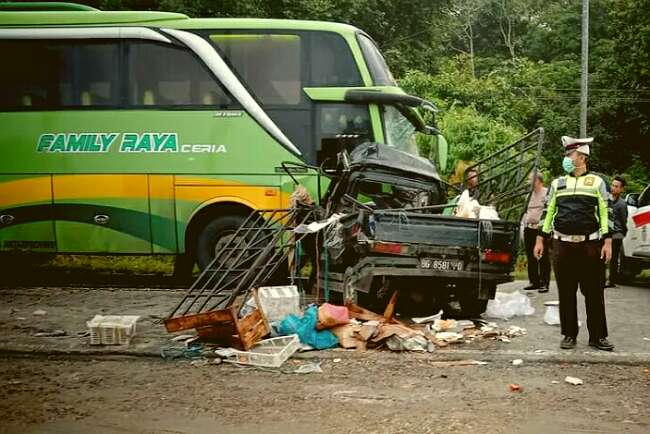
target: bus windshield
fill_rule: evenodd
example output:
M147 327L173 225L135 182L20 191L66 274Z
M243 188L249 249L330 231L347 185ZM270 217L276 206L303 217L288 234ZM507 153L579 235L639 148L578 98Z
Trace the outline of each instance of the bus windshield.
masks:
M417 130L413 124L394 106L384 106L384 124L387 144L400 150L416 156L420 155L416 139Z

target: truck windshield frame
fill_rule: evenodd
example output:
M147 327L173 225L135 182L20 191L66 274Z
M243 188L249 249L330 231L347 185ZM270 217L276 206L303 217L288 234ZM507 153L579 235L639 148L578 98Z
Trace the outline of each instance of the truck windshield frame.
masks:
M387 145L395 148L414 156L421 157L416 138L416 134L419 132L417 126L406 116L402 112L398 107L391 105L381 105L382 115L382 120L384 128L384 133Z

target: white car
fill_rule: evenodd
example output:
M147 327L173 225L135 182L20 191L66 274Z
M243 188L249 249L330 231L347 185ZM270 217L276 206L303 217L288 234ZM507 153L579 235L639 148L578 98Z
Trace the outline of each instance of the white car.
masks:
M620 278L623 280L631 280L639 273L643 270L650 268L650 186L649 184L641 194L630 194L626 196L626 202L628 206L628 232L623 241L623 245L620 260Z

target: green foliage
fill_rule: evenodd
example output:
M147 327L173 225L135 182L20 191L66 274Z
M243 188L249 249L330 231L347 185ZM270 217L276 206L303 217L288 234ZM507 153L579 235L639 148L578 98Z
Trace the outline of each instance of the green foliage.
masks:
M400 83L411 93L435 101L441 109L439 123L450 144L450 169L455 158L476 157L524 132L543 126L546 133L546 146L542 165L553 174L559 173L561 156L560 135L578 135L579 117L581 3L574 0L105 0L89 2L104 9L144 9L182 12L194 17L248 17L306 19L345 22L361 28L375 39ZM650 168L650 46L650 25L646 11L650 10L650 0L590 0L590 55L589 134L595 137L590 163L595 170L607 174L626 173L642 182ZM431 145L424 139L423 146L427 148Z
M645 189L650 182L650 173L648 170L647 164L644 164L637 156L633 156L633 163L622 173L622 177L626 180L626 191L629 193L639 193Z

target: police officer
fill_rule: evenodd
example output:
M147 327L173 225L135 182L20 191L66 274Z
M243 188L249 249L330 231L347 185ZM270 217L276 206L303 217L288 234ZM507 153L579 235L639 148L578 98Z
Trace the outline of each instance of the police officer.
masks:
M602 178L588 171L587 164L593 138L579 139L563 136L562 141L565 152L563 167L566 175L553 180L548 193L546 207L542 217L543 225L537 238L534 253L537 258L541 258L544 251L544 238L552 238L554 255L553 264L559 293L561 328L563 339L560 346L564 349L575 348L578 332L578 325L576 291L579 285L585 299L589 337L589 345L605 351L611 351L615 348L607 339L608 334L605 313L603 280L604 264L609 262L611 257L611 237L608 231L608 210L607 201L608 195L605 184Z

